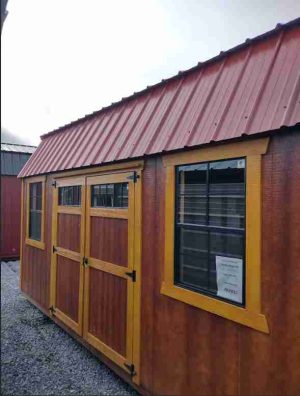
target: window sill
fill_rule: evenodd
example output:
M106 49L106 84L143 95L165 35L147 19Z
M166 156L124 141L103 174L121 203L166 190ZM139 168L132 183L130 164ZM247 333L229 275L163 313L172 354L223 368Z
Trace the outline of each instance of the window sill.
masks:
M161 294L162 294L193 306L207 311L246 326L265 333L269 333L268 323L264 315L256 312L250 311L246 308L242 308L210 297L173 285L169 285L163 282L161 289Z
M45 243L40 241L37 241L32 239L26 238L25 242L27 246L28 245L42 250L45 250Z

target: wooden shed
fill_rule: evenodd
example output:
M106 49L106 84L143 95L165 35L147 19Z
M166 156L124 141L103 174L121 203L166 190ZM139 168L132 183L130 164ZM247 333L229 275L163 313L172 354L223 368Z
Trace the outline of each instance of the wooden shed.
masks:
M40 145L20 174L23 184L21 287L24 294L47 315L96 354L108 365L143 394L168 395L300 395L300 192L300 20L297 19L240 45L190 69L43 136Z
M0 242L0 257L2 260L15 259L19 258L20 252L20 230L21 196L21 181L17 177L20 171L36 148L36 147L17 144L5 143L1 143L1 220L0 233L1 237Z

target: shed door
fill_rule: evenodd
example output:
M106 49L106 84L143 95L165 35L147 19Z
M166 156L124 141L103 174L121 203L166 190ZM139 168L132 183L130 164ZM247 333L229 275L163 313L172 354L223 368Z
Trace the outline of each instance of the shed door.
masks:
M122 173L90 177L87 178L86 226L86 259L84 309L84 337L89 343L124 369L129 369L132 362L133 332L133 300L134 278L133 266L134 260L134 191L135 185L132 179L133 172Z
M51 283L51 309L53 314L78 334L82 335L83 280L84 276L84 268L82 264L84 256L84 237L85 229L84 225L85 217L85 178L72 178L56 180L56 185L53 189L53 215L52 234L53 245Z

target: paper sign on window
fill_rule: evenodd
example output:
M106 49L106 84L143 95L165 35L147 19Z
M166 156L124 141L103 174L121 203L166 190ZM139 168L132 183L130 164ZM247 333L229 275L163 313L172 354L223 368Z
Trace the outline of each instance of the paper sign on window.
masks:
M217 295L224 298L240 303L244 302L243 301L243 260L238 258L233 258L221 256L216 256L216 264L217 284L218 290Z

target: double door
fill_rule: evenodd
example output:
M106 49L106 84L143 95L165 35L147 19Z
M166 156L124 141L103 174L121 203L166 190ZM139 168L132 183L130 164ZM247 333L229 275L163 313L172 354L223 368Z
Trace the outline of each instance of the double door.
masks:
M51 286L51 313L107 357L133 375L135 375L134 358L136 354L134 341L139 336L134 334L138 329L134 328L138 314L137 309L140 303L137 301L139 281L136 270L137 264L136 250L138 241L135 234L136 226L137 180L135 171L105 175L64 179L57 179L53 188L53 213L52 236L53 244Z

